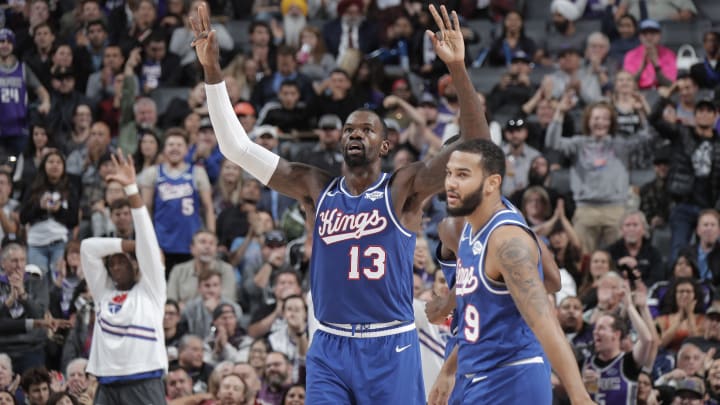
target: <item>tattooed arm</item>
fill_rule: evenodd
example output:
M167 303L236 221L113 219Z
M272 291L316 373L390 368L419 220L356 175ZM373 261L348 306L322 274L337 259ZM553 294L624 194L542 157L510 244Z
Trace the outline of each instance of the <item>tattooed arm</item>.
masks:
M538 267L539 254L536 242L523 229L513 226L505 226L493 232L488 245L489 256L486 269L488 276L497 280L502 279L506 284L519 311L540 342L553 367L563 384L573 404L592 403L582 382L575 358L547 298L547 293L539 276Z

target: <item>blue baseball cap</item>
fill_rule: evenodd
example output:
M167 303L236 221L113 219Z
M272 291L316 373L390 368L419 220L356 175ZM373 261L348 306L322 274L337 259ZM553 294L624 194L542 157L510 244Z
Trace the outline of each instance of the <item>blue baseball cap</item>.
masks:
M0 41L6 41L11 42L14 46L15 44L15 35L13 31L7 28L4 28L0 29Z
M641 22L639 27L640 32L645 31L661 31L661 26L658 21L650 19L646 19L642 21Z

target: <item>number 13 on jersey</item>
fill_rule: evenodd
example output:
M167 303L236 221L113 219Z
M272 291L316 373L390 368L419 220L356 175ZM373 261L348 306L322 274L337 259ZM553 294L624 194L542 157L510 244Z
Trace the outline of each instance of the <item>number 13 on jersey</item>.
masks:
M351 247L349 254L350 260L350 270L348 276L349 280L360 280L360 258L363 257L372 259L372 267L363 267L362 272L365 277L370 280L379 280L384 276L386 269L386 253L383 247L379 246L369 246L361 252L359 246L356 245Z

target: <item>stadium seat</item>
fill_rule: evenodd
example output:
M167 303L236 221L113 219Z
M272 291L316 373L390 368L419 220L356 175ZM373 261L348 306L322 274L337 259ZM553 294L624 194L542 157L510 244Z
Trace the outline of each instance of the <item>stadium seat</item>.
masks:
M483 47L489 47L491 44L495 36L500 34L501 28L490 21L486 20L475 19L477 20L465 20L463 24L469 28L471 28L476 35L479 35L480 39L479 43L472 45L477 45Z
M550 10L551 0L532 0L526 2L525 11L525 20L535 20L548 21L551 19L551 15Z
M702 19L697 19L691 22L667 21L661 22L662 30L662 43L667 47L676 51L681 45L688 44L694 45L697 44L702 44L702 34L711 27L711 21Z
M550 172L550 187L554 189L559 193L563 195L571 195L570 182L570 169L561 169Z
M576 22L576 28L578 32L582 33L582 35L586 37L593 32L602 31L602 26L600 20L580 20Z
M229 20L225 25L229 32L235 43L235 49L240 50L245 49L247 44L249 43L249 38L250 36L248 32L249 26L250 28L251 21L247 20Z
M698 15L704 18L708 18L715 22L720 22L720 2L717 0L695 0L695 4L698 11Z
M655 178L655 174L654 169L650 168L651 169L638 169L630 171L629 176L630 184L634 186L640 187L654 180Z
M158 117L164 114L168 105L173 98L187 99L188 94L190 89L189 87L159 87L152 92L150 97L155 101L157 108Z
M533 40L538 47L543 46L547 33L547 21L543 20L526 20L524 23L524 27L525 35Z
M488 94L499 81L502 74L506 71L505 67L496 68L486 67L479 68L471 68L470 73L473 84L476 90L484 94Z

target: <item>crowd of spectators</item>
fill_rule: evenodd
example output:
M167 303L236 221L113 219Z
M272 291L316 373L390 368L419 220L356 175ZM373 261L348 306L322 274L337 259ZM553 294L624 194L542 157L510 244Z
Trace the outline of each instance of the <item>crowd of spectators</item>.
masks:
M165 260L168 296L163 324L170 366L165 380L168 404L303 404L305 355L309 344L307 290L311 240L300 204L262 185L220 154L208 115L200 66L193 51L189 21L201 0L9 0L0 7L0 239L0 403L92 403L96 382L84 372L95 324L93 304L79 259L79 241L94 235L135 239L129 203L120 184L104 180L113 169L111 155L119 149L133 156L142 196L150 211ZM534 0L441 1L460 15L473 80L497 79L480 97L493 139L507 154L507 172L502 189L553 253L562 273L562 289L555 297L560 323L575 351L588 388L598 399L616 389L599 370L622 355L624 375L637 386L637 404L669 403L676 396L720 403L720 146L720 24L720 15L706 15L699 8L710 0ZM425 0L209 0L229 94L237 117L253 141L291 161L300 161L341 176L343 153L340 144L344 119L356 108L371 108L384 116L390 151L383 159L383 170L390 171L433 155L458 131L458 95L442 62L436 56L424 30L435 28ZM442 194L426 201L424 227L415 255L415 298L426 299L438 290L434 250L438 244L437 223L446 215ZM693 58L663 43L668 27L706 27L688 42ZM563 402L562 387L556 386L556 401ZM434 326L445 336L448 327Z

